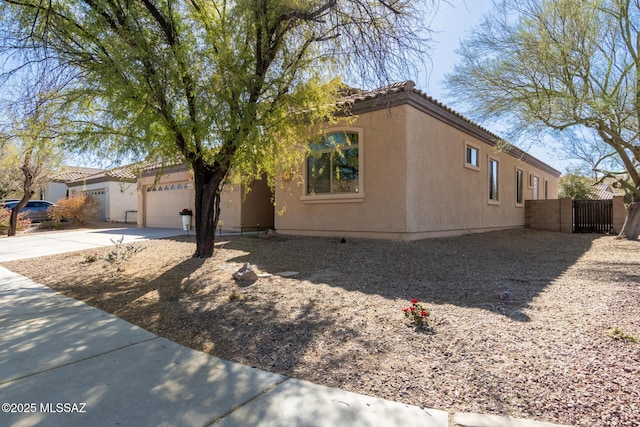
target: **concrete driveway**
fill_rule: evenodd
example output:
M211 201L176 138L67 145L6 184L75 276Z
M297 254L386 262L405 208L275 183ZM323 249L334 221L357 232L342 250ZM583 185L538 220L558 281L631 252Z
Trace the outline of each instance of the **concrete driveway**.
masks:
M8 238L0 238L0 262L58 254L114 245L117 240L124 236L123 243L176 236L184 234L184 230L176 229L150 228L123 228L94 229L71 231L62 231L31 234Z

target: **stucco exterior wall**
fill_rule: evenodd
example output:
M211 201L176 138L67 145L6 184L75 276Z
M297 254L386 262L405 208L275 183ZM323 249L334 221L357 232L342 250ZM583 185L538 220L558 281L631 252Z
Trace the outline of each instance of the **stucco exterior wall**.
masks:
M272 197L272 192L267 183L266 177L261 180L255 181L251 186L251 190L244 194L244 198L241 203L241 222L243 228L251 229L255 228L259 229L274 228L274 209Z
M557 198L557 177L507 153L498 151L492 146L407 104L396 106L360 114L352 126L331 128L327 130L360 131L359 154L362 158L359 172L363 190L358 194L331 196L306 196L305 185L288 184L276 187L276 211L284 210L284 214L275 216L275 226L278 233L287 234L329 236L345 236L409 240L454 235L525 226L524 200L533 198L533 188L529 185L529 175L538 177L541 199L546 185L548 198ZM489 202L489 158L499 161L499 202ZM479 149L479 168L465 167L466 143ZM516 168L523 170L523 203L516 204ZM303 165L302 176L306 173Z
M516 203L516 168L523 171L523 201L533 198L533 189L528 187L528 175L539 177L540 198L544 198L544 186L546 181L548 198L557 198L557 178L552 175L455 128L410 106L404 106L409 131L407 141L408 203L407 238L411 240L423 238L462 234L525 226L524 203ZM489 158L498 162L498 201L489 201ZM468 144L478 150L478 168L466 167L466 148Z
M109 182L107 198L109 205L106 213L108 221L117 222L124 222L126 211L132 211L137 210L137 198L136 183L122 182ZM128 213L127 218L128 222L133 222L136 217L134 213Z
M221 195L219 223L218 228L226 231L239 230L242 224L242 220L241 216L242 210L242 203L241 186L237 184L225 185L225 186Z
M67 197L68 188L66 183L56 182L49 182L41 192L40 196L42 200L46 200L55 203L59 200Z
M103 210L104 214L104 220L110 222L124 222L126 211L137 210L137 195L135 183L108 181L88 183L83 185L69 187L71 195L86 191L105 189L104 204ZM130 213L128 219L130 223L134 217Z
M392 108L372 112L360 116L348 127L338 126L330 130L345 130L359 132L359 155L360 166L359 171L360 189L358 193L341 194L332 196L319 195L315 196L306 195L305 185L294 182L277 182L275 196L276 205L275 228L280 234L345 236L401 239L407 227L406 170L406 115L402 113L401 108ZM306 174L306 166L302 165L302 176Z

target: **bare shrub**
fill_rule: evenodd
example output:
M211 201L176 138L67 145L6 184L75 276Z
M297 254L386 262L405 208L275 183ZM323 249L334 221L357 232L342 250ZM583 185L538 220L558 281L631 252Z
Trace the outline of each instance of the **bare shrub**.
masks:
M55 222L69 221L75 223L84 224L88 219L96 219L100 208L99 201L93 197L85 195L76 195L65 199L59 200L57 206L52 207L49 213L52 222L57 223Z

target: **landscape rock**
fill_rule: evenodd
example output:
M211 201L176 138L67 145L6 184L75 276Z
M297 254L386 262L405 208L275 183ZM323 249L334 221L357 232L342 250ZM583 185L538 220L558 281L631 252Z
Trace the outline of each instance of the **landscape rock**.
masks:
M237 272L233 274L233 278L238 281L246 282L247 281L255 281L259 279L258 275L253 268L249 263L245 263Z

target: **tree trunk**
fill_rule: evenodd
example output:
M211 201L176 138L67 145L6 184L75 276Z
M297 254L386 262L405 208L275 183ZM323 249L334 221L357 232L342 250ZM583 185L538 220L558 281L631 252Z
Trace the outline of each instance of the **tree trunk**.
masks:
M32 147L26 154L21 168L24 176L23 189L23 197L13 209L11 213L7 235L10 237L15 236L17 229L18 215L22 208L26 205L33 195L34 193L33 189L34 179L37 175L41 165L40 163L36 168L30 167L33 154L34 147Z
M220 213L220 192L222 188L223 181L226 174L218 171L214 173L204 165L200 164L193 164L194 176L195 198L196 249L193 258L204 258L211 257L214 252L214 239Z
M625 238L631 240L638 240L640 233L640 202L636 201L631 203L627 205L627 213L624 224L620 233L618 236L620 238Z
M8 229L7 236L11 237L16 235L18 214L20 210L19 204L13 207L10 215L10 219Z
M30 193L26 193L23 197L14 207L11 212L7 236L11 237L16 235L17 230L18 218L19 213L24 207L32 197L33 191L28 192Z

